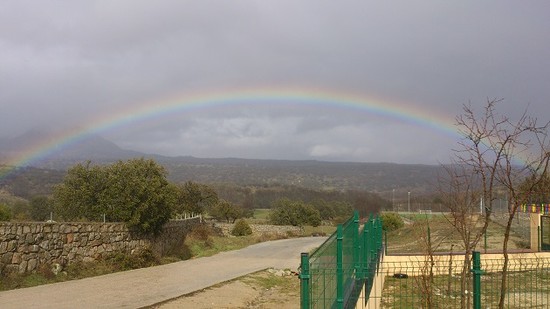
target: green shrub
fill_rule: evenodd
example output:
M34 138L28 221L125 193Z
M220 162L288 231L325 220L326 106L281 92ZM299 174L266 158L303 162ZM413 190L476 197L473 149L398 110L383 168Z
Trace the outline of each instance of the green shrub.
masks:
M168 182L166 169L152 160L143 158L124 161L119 161L110 165L95 166L88 162L84 164L79 163L68 170L63 182L55 187L54 191L55 211L63 220L75 220L82 219L90 221L95 221L103 217L112 222L124 222L132 231L144 234L157 234L161 232L163 226L169 219L176 205L177 193L175 186Z
M214 233L210 227L211 226L209 226L205 224L198 224L200 225L195 225L192 229L189 235L191 237L198 240L203 241L207 241Z
M380 216L382 223L383 230L389 232L396 230L404 226L404 222L402 218L396 213L384 213L380 215Z
M321 225L321 216L319 211L313 206L300 201L294 201L284 198L276 201L272 204L273 206L272 210L269 216L270 222L275 225L288 225L299 226L310 225L315 227Z
M250 226L245 219L239 219L235 224L231 232L232 235L237 236L244 236L252 234L252 230Z
M10 221L11 217L11 212L10 208L6 205L4 204L0 204L0 221Z
M114 265L119 270L128 270L141 268L153 266L160 264L159 258L149 249L141 249L138 253L132 254L127 254L119 252L106 257L105 260L110 264Z

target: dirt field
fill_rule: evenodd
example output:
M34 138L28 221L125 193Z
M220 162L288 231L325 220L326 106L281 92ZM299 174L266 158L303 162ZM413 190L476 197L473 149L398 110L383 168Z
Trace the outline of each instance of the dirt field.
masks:
M219 308L239 308L276 309L285 308L296 309L300 308L300 300L299 291L300 283L297 275L288 271L276 270L271 269L265 271L259 272L188 295L158 305L152 308L159 309L194 308L194 309Z

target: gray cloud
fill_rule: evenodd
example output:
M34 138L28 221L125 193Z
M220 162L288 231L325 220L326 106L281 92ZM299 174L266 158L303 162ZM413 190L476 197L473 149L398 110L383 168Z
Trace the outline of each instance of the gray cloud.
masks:
M432 111L452 117L461 111L461 105L470 101L478 107L487 98L503 98L502 111L511 115L520 114L526 106L544 122L549 113L550 47L550 4L545 1L532 1L527 5L513 1L459 2L425 1L419 4L406 1L375 3L360 1L285 1L154 1L97 1L77 2L55 1L6 1L0 5L0 137L20 134L36 126L69 127L99 119L113 111L132 110L138 104L177 94L215 92L225 89L268 87L318 88L408 104L421 111ZM316 110L299 106L289 109L287 105L267 107L261 104L256 108L245 107L200 109L135 123L102 133L124 147L170 155L221 156L272 158L436 163L446 158L457 138L368 113L324 109Z

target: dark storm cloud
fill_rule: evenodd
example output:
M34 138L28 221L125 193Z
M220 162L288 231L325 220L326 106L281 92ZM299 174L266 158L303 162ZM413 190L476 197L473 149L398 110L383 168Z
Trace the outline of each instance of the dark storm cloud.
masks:
M112 1L3 1L0 7L0 136L14 136L36 126L69 127L104 117L113 111L129 110L144 102L156 102L160 98L189 93L215 93L221 89L254 88L258 86L333 89L387 102L408 104L430 116L430 111L452 117L461 111L461 105L470 101L477 107L488 98L505 98L500 108L509 115L520 114L526 105L545 122L549 113L550 47L550 4L544 0L521 3L510 1L461 2L423 1L373 2L285 1ZM144 151L173 155L220 156L297 159L314 159L436 163L446 157L455 140L448 135L375 115L343 110L271 107L239 107L200 109L135 123L104 134L122 146Z

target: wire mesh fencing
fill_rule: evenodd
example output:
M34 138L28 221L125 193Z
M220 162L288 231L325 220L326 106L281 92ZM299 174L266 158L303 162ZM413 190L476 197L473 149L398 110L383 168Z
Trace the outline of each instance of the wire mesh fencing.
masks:
M310 254L303 252L302 256L300 277L301 281L301 308L354 308L360 296L365 290L365 282L372 282L372 277L382 250L382 228L380 220L377 216L371 215L361 228L358 215L356 211L353 217L337 227L337 231L333 234L316 250Z
M380 264L378 269L381 280L373 282L381 286L372 289L381 292L370 295L364 302L378 298L378 308L498 308L501 301L504 308L550 308L550 257L526 257L518 254L513 256L509 261L505 277L503 273L504 259L499 255L486 255L481 257L479 270L475 270L472 260L465 259L463 255L399 257L387 257ZM475 282L477 276L478 284L477 289ZM503 277L505 280L503 288Z

